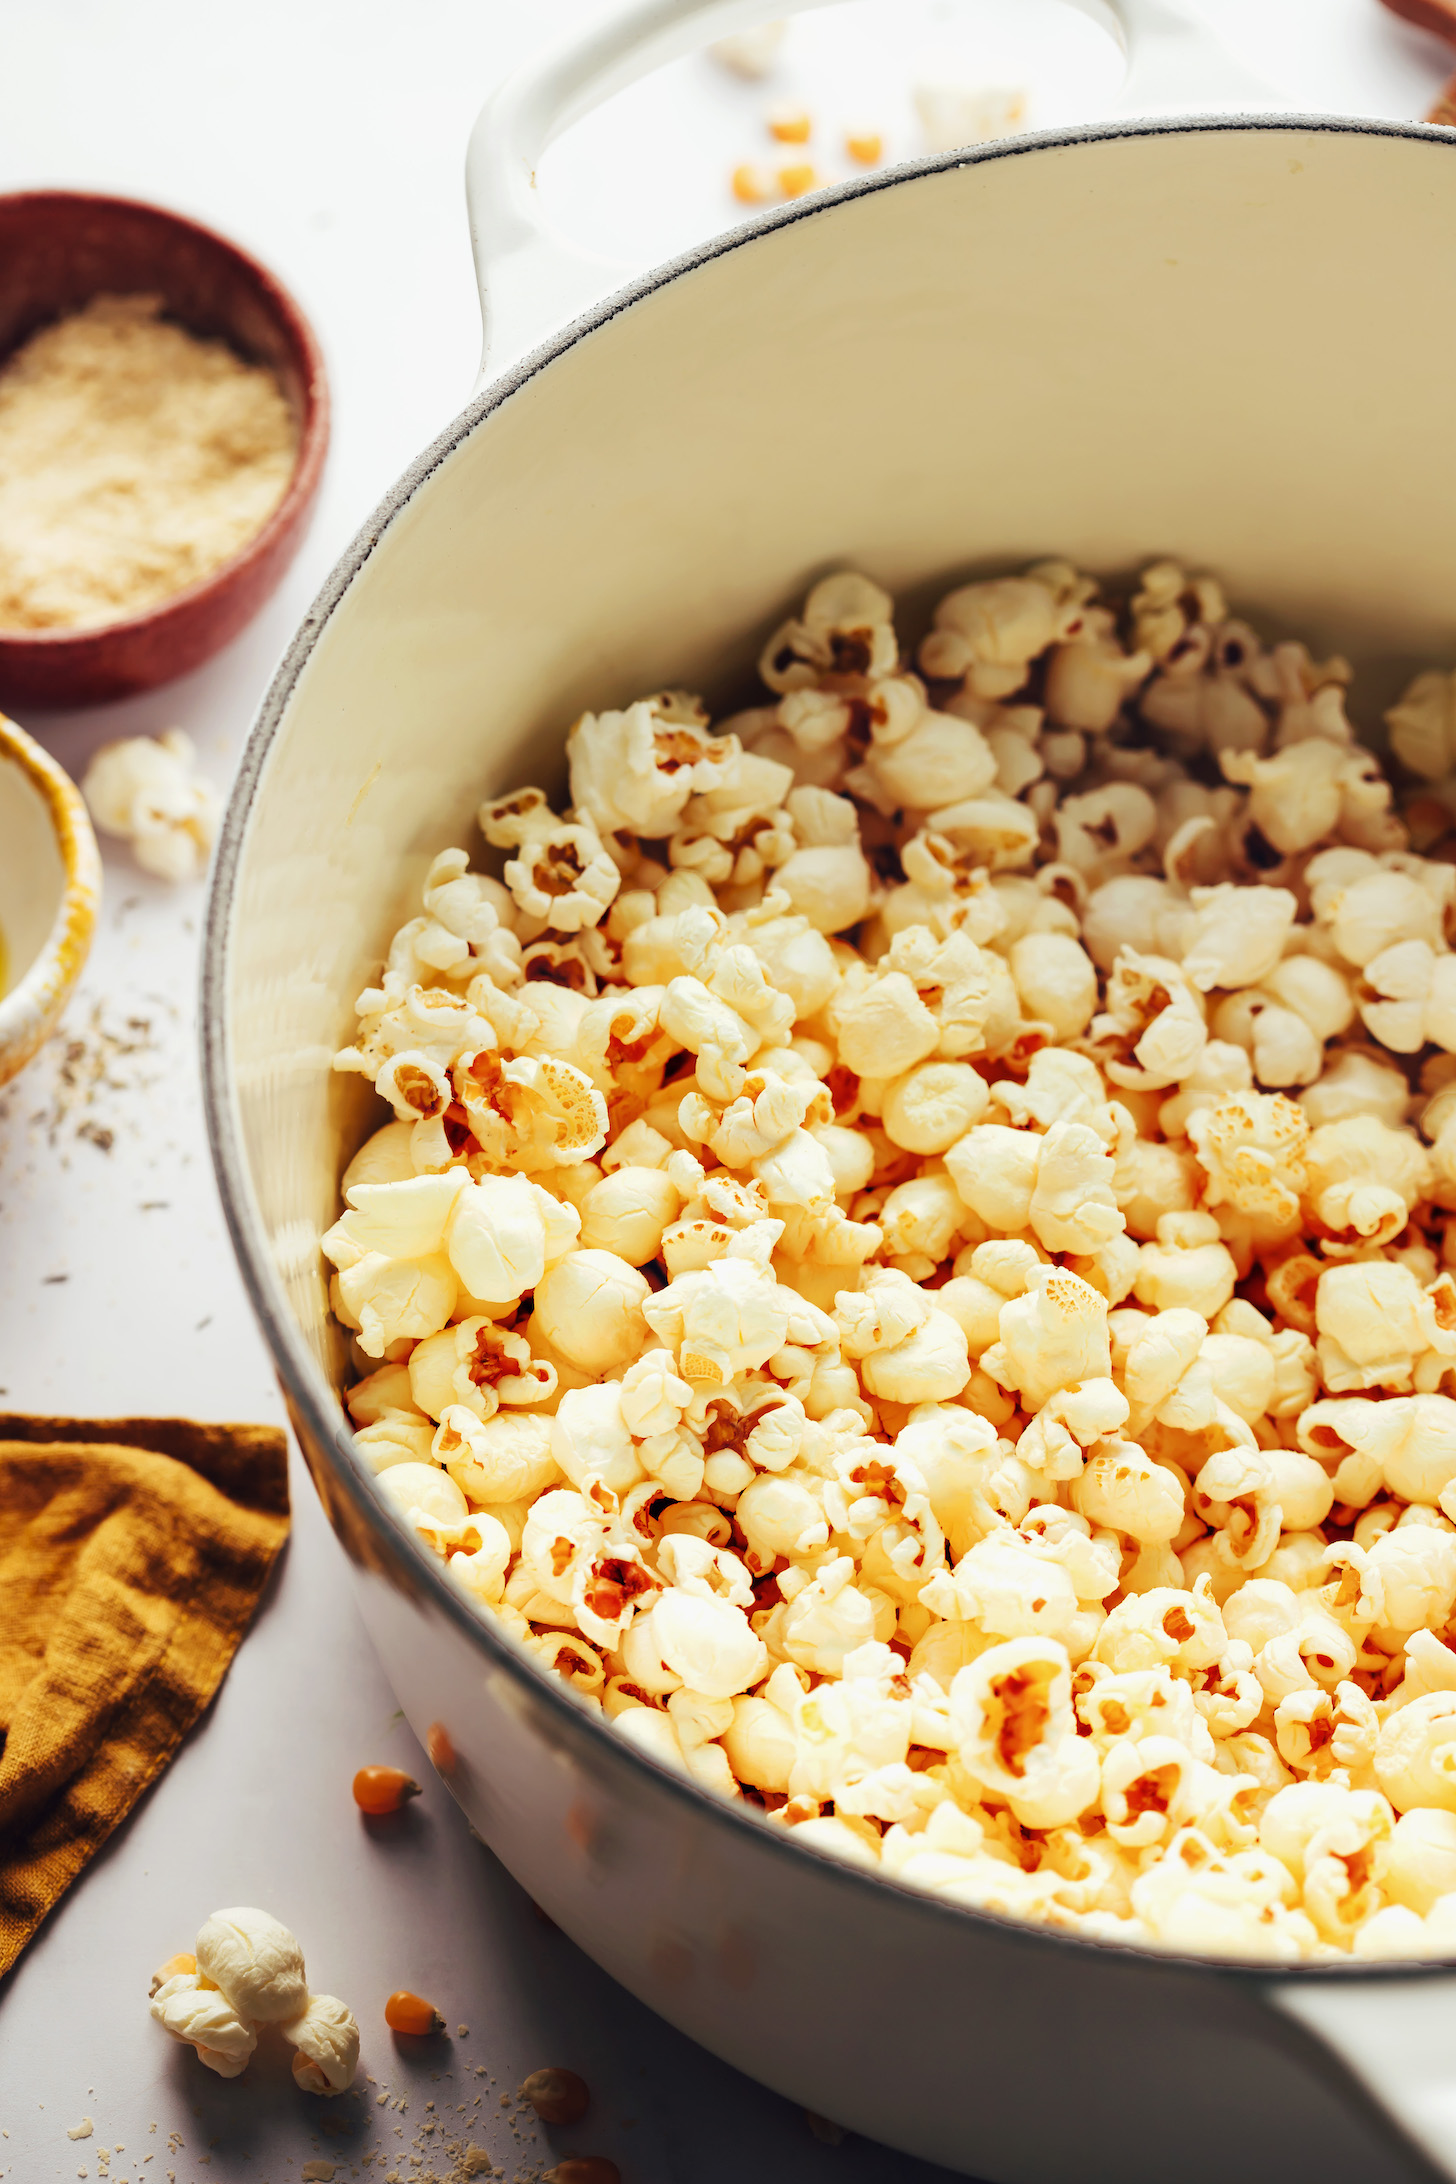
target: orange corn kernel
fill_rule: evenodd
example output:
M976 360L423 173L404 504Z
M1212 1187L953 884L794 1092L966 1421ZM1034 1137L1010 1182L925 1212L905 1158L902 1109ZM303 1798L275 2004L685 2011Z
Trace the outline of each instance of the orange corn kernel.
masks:
M154 1997L162 1985L175 1976L196 1973L197 1967L195 1955L189 1952L179 1952L171 1957L153 1973L149 1993Z
M809 141L812 130L811 116L806 110L781 107L771 110L767 118L768 133L779 143L805 144Z
M590 2093L586 2082L576 2073L561 2067L543 2067L529 2074L520 2088L521 2094L530 2104L541 2121L553 2125L575 2124L585 2114L590 2102Z
M818 177L812 164L806 162L783 166L778 172L778 183L785 196L793 199L817 187Z
M617 2165L608 2158L600 2156L572 2156L562 2161L544 2175L543 2184L621 2184L621 2174Z
M421 1997L407 1990L398 1990L391 1994L385 2004L385 2023L394 2031L421 2037L433 2036L445 2030L445 2019L433 2005Z
M883 156L884 145L882 135L875 131L857 131L847 133L845 139L845 149L848 156L860 165L871 166L878 164Z
M353 1799L361 1810L373 1817L397 1812L408 1800L421 1794L420 1784L398 1768L379 1765L371 1765L359 1769L352 1781Z
M764 168L750 164L741 164L733 170L731 181L732 194L738 202L746 204L761 204L770 200L775 193L773 176Z

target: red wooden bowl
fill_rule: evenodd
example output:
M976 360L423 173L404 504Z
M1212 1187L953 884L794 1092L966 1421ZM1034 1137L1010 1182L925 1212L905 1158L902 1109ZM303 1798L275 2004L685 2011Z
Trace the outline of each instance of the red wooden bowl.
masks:
M222 338L246 359L272 369L299 421L300 437L292 481L271 517L241 552L205 579L138 613L95 628L0 633L0 699L17 708L72 707L108 701L160 685L200 665L240 631L276 588L302 540L320 484L329 433L329 394L319 343L295 301L263 266L219 235L180 215L141 202L78 192L34 191L0 196L0 359L48 322L82 307L98 292L161 294L167 314L200 336Z

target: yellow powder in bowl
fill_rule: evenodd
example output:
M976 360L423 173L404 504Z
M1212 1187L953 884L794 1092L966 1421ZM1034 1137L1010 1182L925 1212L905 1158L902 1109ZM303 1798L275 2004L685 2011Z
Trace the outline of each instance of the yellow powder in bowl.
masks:
M211 574L240 551L265 523L287 490L297 451L298 424L271 372L245 362L222 341L204 340L162 319L160 297L99 295L79 312L34 334L0 369L0 630L21 631L95 627L144 611Z

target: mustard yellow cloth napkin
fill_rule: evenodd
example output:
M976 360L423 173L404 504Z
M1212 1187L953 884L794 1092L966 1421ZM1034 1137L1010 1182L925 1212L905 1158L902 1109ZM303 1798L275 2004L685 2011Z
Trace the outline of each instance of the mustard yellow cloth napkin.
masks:
M0 1977L9 1969L56 1901L161 1772L212 1699L253 1614L289 1524L285 1437L276 1428L170 1420L85 1420L0 1415Z

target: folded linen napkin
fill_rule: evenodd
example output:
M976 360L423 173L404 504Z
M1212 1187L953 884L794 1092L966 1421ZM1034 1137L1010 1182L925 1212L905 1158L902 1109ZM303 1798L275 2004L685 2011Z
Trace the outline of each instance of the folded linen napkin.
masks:
M9 1969L56 1901L161 1772L212 1699L253 1614L289 1524L285 1437L277 1428L155 1419L64 1419L0 1414L0 1977Z

